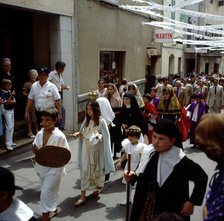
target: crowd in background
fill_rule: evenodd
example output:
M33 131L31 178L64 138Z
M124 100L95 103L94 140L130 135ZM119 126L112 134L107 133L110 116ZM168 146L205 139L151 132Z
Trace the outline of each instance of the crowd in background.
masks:
M127 81L124 78L118 86L113 83L106 83L106 79L100 79L98 82L98 86L97 93L98 97L105 97L108 99L115 114L115 118L113 122L119 129L115 131L117 135L121 126L122 129L119 137L122 139L122 130L124 131L128 126L137 125L141 128L144 136L147 143L151 143L152 139L152 124L156 122L158 119L165 118L172 120L177 124L182 134L182 139L180 136L179 145L188 138L190 138L190 143L192 147L195 147L194 134L195 129L202 116L206 113L221 113L222 109L224 106L224 93L223 89L224 79L221 74L215 74L208 76L203 73L197 75L191 74L187 77L182 78L176 74L170 83L166 77L158 79L158 83L144 94L140 92L137 85ZM130 104L130 109L125 107L126 97L132 97L132 94L137 102L137 108L134 103ZM119 148L118 141L114 148L116 153ZM133 110L133 114L125 112Z

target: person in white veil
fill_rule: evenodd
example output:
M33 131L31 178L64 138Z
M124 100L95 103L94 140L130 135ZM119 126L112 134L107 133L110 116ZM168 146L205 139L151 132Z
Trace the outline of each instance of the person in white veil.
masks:
M104 97L100 97L95 100L98 102L98 103L100 107L101 116L102 116L108 125L108 126L112 126L113 125L113 121L115 117L115 115L111 107L110 103L108 99Z
M112 140L113 133L112 135L111 130L115 125L114 126L113 121L115 117L115 115L111 107L110 103L108 99L104 97L100 97L96 99L96 102L98 102L100 109L101 116L106 122L107 123L110 134L111 143L111 147L107 147L110 148L111 148L111 155L113 151L112 144ZM105 181L108 181L109 179L109 175L111 174L106 174L105 179Z

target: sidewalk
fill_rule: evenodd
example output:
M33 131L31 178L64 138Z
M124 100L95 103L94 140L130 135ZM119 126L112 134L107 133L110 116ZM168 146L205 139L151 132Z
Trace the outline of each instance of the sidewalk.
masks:
M15 124L13 138L13 142L17 144L17 145L14 149L10 151L6 149L4 144L5 142L5 135L1 136L0 139L0 156L4 155L8 155L10 152L10 157L14 153L18 154L18 150L22 147L32 143L33 141L33 139L28 137L27 134L27 128L26 121L22 119L18 119L20 120L15 120Z
M4 145L0 146L0 155L4 155L10 153L12 153L24 146L29 145L27 144L32 144L33 140L33 139L26 137L28 138L24 138L16 140L15 141L16 145L17 144L16 148L15 146L14 149L10 151L5 148Z
M33 143L34 139L26 137L25 138L21 138L17 140L13 141L18 145L12 150L8 150L6 149L4 144L0 145L0 157L3 158L8 157L6 156L11 156L19 154L23 152L25 152L30 151L32 146L32 141ZM66 136L69 143L73 141L77 144L76 142L79 140L73 140L75 139L70 136Z

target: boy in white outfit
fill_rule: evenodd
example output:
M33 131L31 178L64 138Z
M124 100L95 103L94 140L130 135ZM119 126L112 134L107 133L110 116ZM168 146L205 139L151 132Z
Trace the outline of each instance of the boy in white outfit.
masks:
M42 214L42 221L47 221L58 213L57 208L57 204L59 188L60 183L62 175L65 174L65 167L60 167L56 168L43 166L35 162L35 170L37 174L40 178L41 189L40 202L40 207ZM58 113L53 109L49 109L51 110L42 111L42 124L43 128L38 132L35 138L34 143L33 152L36 153L40 148L44 148L45 145L57 146L69 149L67 140L65 136L55 125L58 119Z
M130 170L136 170L137 167L140 161L141 154L142 154L145 148L147 148L147 145L144 143L140 141L141 133L141 129L138 127L134 125L133 125L127 129L126 132L127 138L122 143L122 149L124 152L120 160L117 164L116 166L116 170L118 170L120 169L123 162L128 158L128 154L131 154L131 157ZM127 202L125 200L121 202L120 205L125 206ZM127 163L126 165L123 171L127 170ZM126 183L127 182L123 179L122 183ZM131 187L130 189L130 199L131 197Z
M5 143L7 150L13 150L13 149L16 145L13 141L14 123L14 110L16 101L14 95L15 97L15 90L11 91L12 86L12 82L8 79L3 79L2 82L2 90L1 95L2 101L4 105L3 113L5 120L6 134L5 139Z

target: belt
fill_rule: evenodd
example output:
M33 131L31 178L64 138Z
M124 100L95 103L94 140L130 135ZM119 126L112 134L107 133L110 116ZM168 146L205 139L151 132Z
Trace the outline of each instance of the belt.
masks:
M53 109L54 111L55 107L52 107L40 108L37 107L35 108L37 112L41 112L45 110L48 110Z

